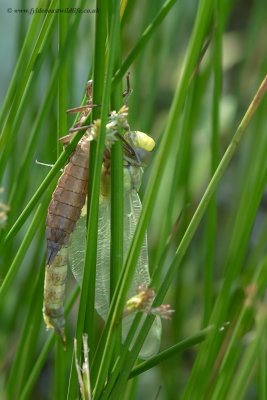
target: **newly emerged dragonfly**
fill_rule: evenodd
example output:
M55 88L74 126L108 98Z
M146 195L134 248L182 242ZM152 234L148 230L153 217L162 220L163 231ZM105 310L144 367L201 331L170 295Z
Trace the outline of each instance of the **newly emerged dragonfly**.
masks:
M110 149L115 140L123 140L124 154L124 232L123 245L124 255L126 255L136 227L141 210L141 204L138 194L143 171L142 164L143 153L152 151L156 142L143 132L131 131L127 119L128 108L124 105L118 112L114 111L110 113L106 127L106 138L101 180L99 207L96 279L95 307L99 315L105 320L108 312L110 299ZM53 327L64 339L64 310L63 305L66 275L66 266L67 252L66 245L71 234L68 254L69 261L74 277L81 286L82 281L85 251L86 225L86 207L83 208L81 218L74 221L80 211L74 209L69 200L72 195L68 193L68 201L62 192L62 184L59 180L60 202L55 208L53 201L58 198L54 191L52 205L49 209L48 222L48 245L44 307L44 318L48 327ZM145 237L136 267L132 284L127 297L133 297L136 293L139 284L148 287L150 281L148 259L147 238ZM161 337L161 322L159 317L157 316L139 356L143 358L149 358L158 351ZM98 135L99 121L95 121L87 130L78 145L78 155L84 155L80 148L89 146L91 140L97 140ZM82 194L72 187L64 188L65 192L72 192L79 193L79 205L74 207L78 209L85 198L87 190L87 183L82 184ZM125 339L134 316L130 314L123 319L122 335ZM72 217L75 213L75 218L57 213L55 222L53 225L54 210L62 208L71 206ZM51 237L61 229L63 230L61 241L51 245ZM78 163L74 152L69 163L65 168L63 174L72 170L72 164ZM83 172L81 181L85 182L86 173L88 178L88 170ZM77 224L72 235L70 230ZM73 219L70 224L64 219ZM63 178L63 187L67 179ZM88 155L86 161L88 166ZM118 133L123 131L123 135ZM66 234L66 225L68 230Z

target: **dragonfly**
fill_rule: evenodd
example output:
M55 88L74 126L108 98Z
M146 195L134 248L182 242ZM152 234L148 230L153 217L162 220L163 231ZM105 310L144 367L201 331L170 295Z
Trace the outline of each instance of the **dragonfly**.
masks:
M123 140L124 205L123 246L123 254L127 254L141 211L142 207L138 192L142 180L143 170L142 161L145 154L151 152L155 145L154 140L145 133L138 131L131 131L127 119L128 109L125 105L118 111L112 111L109 115L106 127L106 136L105 149L102 167L99 204L98 231L95 300L95 308L100 317L106 320L110 303L110 214L111 210L110 195L110 151L113 144L116 140ZM66 275L67 258L73 274L80 287L82 285L86 238L86 209L86 205L82 208L80 217L75 224L75 230L67 235L67 239L63 238L63 243L61 247L57 244L48 251L47 259L48 265L46 271L49 277L53 265L58 265L55 269L63 275L57 275L58 279L47 279L45 292L48 301L44 306L44 318L48 327L52 327L64 338L63 332L65 323L63 306ZM132 297L136 294L138 286L149 287L150 281L148 255L147 236L145 235L132 282L127 297ZM149 358L158 352L161 339L161 320L157 315L139 355L143 359ZM92 140L97 140L99 127L99 119L88 127L84 136L81 140L88 144ZM125 340L135 314L129 314L122 319L122 339ZM49 302L57 307L59 311L54 320L46 311L50 306ZM47 287L52 288L54 280L59 284L49 291ZM52 292L57 295L56 302L55 297L50 300ZM87 191L86 184L83 191Z

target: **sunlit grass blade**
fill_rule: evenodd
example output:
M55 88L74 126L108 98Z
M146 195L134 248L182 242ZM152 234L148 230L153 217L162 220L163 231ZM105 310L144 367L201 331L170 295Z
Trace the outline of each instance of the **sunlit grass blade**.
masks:
M110 216L110 292L110 302L111 302L123 264L123 246L124 230L125 228L123 223L124 213L124 180L123 165L123 145L122 141L118 141L112 146L111 153L111 188L110 199L111 203ZM114 90L111 96L111 110L118 110L121 108L123 99L122 83L120 80ZM115 33L117 44L117 49L114 61L113 71L115 71L121 66L121 29L121 25L117 24ZM118 329L116 343L114 349L113 359L115 360L120 351L122 338L121 335L121 330ZM112 22L110 21L110 26Z
M96 149L96 163L93 171L92 194L90 201L90 205L87 237L84 272L78 316L76 331L77 347L77 358L80 359L82 335L84 328L84 324L87 301L87 295L90 290L90 277L94 284L96 260L96 256L98 225L98 211L100 188L100 181L105 139L106 122L109 110L109 103L111 88L111 81L113 69L113 65L116 49L115 45L116 41L116 33L117 25L119 22L119 1L116 0L113 12L109 48L107 67L106 78L102 100L100 131ZM73 356L72 367L69 385L68 399L74 399L76 388L76 373L74 365L74 354ZM105 369L109 367L108 362L105 365ZM110 347L109 358L111 355L111 349ZM105 380L104 374L101 378Z
M58 108L57 112L58 118L57 135L57 139L66 135L67 129L67 116L66 111L68 108L67 104L68 96L68 82L69 72L68 63L64 62L58 77ZM55 357L54 380L53 395L59 400L65 400L66 396L66 386L65 382L67 370L67 357L62 345L61 338L57 336ZM58 48L59 54L63 53L68 31L68 15L64 13L58 15ZM61 9L65 9L67 5L67 0L60 0L59 5ZM58 140L57 142L57 158L59 157L61 150L61 146Z
M95 27L95 41L93 73L93 104L102 104L102 100L104 84L104 80L106 65L106 56L107 18L107 4L101 4L102 12L96 16ZM86 332L88 336L88 346L93 351L94 332L91 325L94 317L95 289L95 269L93 266L90 274L91 278L89 282L90 287L89 288L87 305L87 309L84 326L84 332ZM91 141L90 148L89 173L88 186L87 209L87 218L89 218L93 184L94 170L96 163L96 143ZM96 108L92 110L92 119L93 121L101 117L101 108ZM97 1L97 7L100 7L100 3ZM91 352L89 355L90 361L92 357Z

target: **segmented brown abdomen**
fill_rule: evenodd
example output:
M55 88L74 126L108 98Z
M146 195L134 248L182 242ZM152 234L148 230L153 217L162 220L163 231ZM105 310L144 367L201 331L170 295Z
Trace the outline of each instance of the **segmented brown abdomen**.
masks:
M58 184L52 196L52 200L49 206L46 222L47 257L46 260L46 264L50 265L61 247L68 243L70 234L73 232L77 221L80 218L81 210L85 202L87 192L89 153L89 143L84 136L78 144L72 155L61 176L59 179Z

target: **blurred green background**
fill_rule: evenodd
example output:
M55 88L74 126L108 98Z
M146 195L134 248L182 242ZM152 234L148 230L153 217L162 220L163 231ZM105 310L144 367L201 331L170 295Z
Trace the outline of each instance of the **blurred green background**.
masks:
M251 293L256 272L263 275L266 252L266 171L267 121L265 98L224 176L206 214L194 237L165 299L175 311L171 321L163 321L162 350L197 332L207 325L216 300L219 296L229 267L241 272L233 276L231 289L229 293L227 314L222 321L225 336L209 372L204 371L206 386L190 393L184 390L194 381L192 371L197 355L197 348L193 347L165 361L139 377L135 399L177 399L264 398L266 374L266 341L256 329L260 311L266 307L264 300L264 279L256 301ZM237 0L224 2L216 1L206 38L207 48L188 89L188 95L176 127L175 138L164 173L148 229L148 245L151 272L163 259L163 275L167 268L215 169L265 74L267 62L266 54L267 21L266 1ZM1 179L1 201L10 207L7 220L2 227L1 238L4 238L48 173L48 168L36 164L34 160L54 164L57 158L58 100L56 80L51 100L42 108L58 56L58 17L54 18L43 49L31 74L32 83L21 114L10 115L11 125L6 124L7 134L14 130L2 154ZM158 143L146 168L140 195L142 199L149 180L153 159L158 150L167 121L176 86L179 79L195 20L198 2L194 0L177 1L129 68L133 92L129 101L129 122L132 129L147 132ZM45 254L45 214L41 214L38 226L22 259L17 261L19 266L7 292L0 301L0 397L4 399L7 382L30 304L36 301L36 314L39 319L30 348L32 352L19 378L23 387L47 338L41 312L42 302L42 284L38 280L34 297L32 289ZM80 105L93 62L95 14L80 14L77 31L64 60L67 89L60 104L66 109ZM0 12L1 89L0 100L3 104L33 14L19 13L14 10L36 8L36 2L24 1L1 1ZM122 61L127 56L164 4L162 0L128 2L121 22L122 34ZM251 372L243 377L245 391L235 398L231 382L236 371L232 370L224 381L218 367L224 356L232 334L245 304L249 312L238 331L232 361L237 371L240 365L251 365ZM54 382L54 351L48 357L28 398L37 399L65 398L65 393L57 395ZM30 224L30 218L8 245L1 248L1 283L14 260ZM243 359L254 334L261 342L250 361ZM73 336L77 311L76 304L67 319L69 337ZM168 235L178 219L178 226L171 238L171 243L162 259ZM78 14L64 14L68 24L72 24ZM45 15L40 14L36 30L36 38ZM96 9L95 2L87 0L85 9ZM66 135L74 120L72 115L67 118ZM32 137L40 110L42 121ZM69 273L68 294L75 284ZM67 364L72 356L69 348L64 356ZM19 91L20 74L19 70L14 92ZM23 62L26 66L31 52L30 47ZM199 363L199 380L203 379ZM79 7L76 1L68 7ZM12 398L21 398L18 391ZM48 8L48 2L43 2L43 8ZM19 111L20 100L14 109ZM53 190L50 184L47 195ZM124 89L127 82L122 79Z

